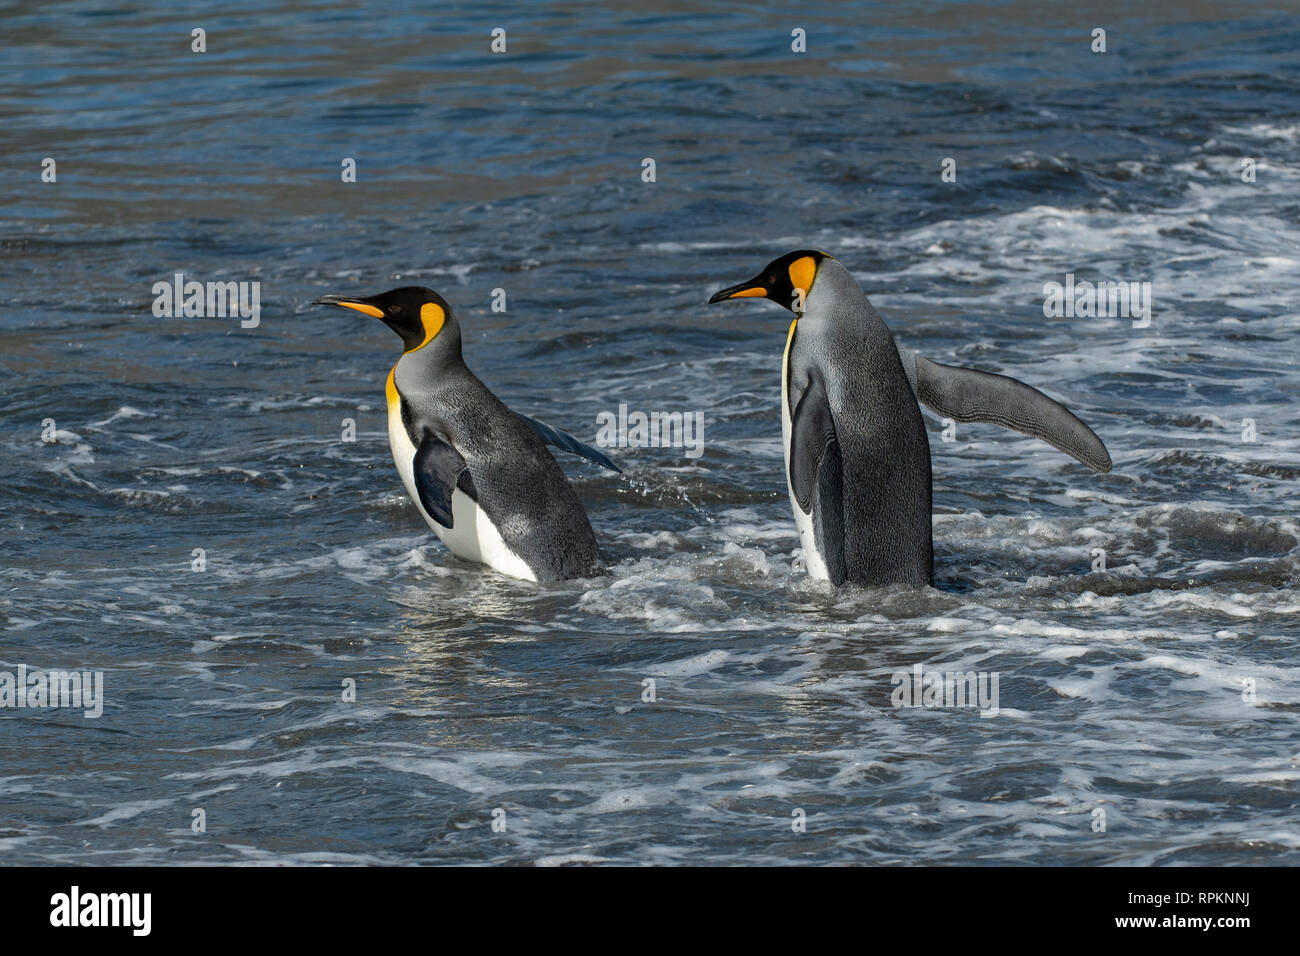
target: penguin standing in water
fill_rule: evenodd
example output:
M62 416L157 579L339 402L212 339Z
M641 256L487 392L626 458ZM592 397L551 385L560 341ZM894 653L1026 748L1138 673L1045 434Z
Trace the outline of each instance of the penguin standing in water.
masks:
M557 446L617 472L618 468L601 452L548 425L510 411L468 368L462 358L460 327L449 304L438 294L424 287L402 287L371 297L324 295L314 302L349 308L383 321L403 339L404 351L386 379L389 443L402 482L424 519L453 553L519 579L544 582L591 575L598 570L596 543L586 512L546 444Z
M1010 377L935 363L898 346L852 275L837 260L820 252L802 250L778 258L753 279L715 293L709 303L744 297L767 297L794 312L782 363L782 430L788 488L809 575L836 584L925 586L932 584L931 473L928 441L918 402L958 422L991 422L1043 440L1097 471L1109 471L1112 462L1104 446L1088 426L1048 396Z

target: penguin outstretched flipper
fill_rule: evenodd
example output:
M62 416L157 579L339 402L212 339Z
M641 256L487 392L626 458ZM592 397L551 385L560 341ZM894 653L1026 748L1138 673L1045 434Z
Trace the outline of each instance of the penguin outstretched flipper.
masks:
M437 437L427 427L413 459L413 475L420 502L425 511L445 529L454 528L452 501L453 493L458 487L473 500L478 499L465 459L451 444Z
M829 579L836 586L842 585L847 577L844 534L842 456L829 402L820 376L812 376L808 387L799 400L792 417L789 462L790 487L797 505L806 515L813 515L815 539Z
M937 413L958 422L980 422L996 424L1042 440L1098 472L1109 472L1112 466L1111 458L1103 443L1087 425L1062 405L1031 386L1007 376L937 363L900 347L899 352L918 400Z
M595 448L582 442L569 434L523 414L515 412L517 416L546 443L570 452L621 475L621 470L611 459Z

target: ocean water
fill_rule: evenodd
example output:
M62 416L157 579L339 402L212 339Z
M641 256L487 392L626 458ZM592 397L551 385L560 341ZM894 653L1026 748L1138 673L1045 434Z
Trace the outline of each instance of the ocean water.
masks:
M1300 862L1300 522L1296 508L1300 460L1300 30L1293 5L1184 4L1177 13L1019 3L841 4L762 12L747 4L489 4L374 14L334 3L228 3L217 13L20 2L0 5L0 195L0 667L103 671L104 713L0 708L0 857L19 863L691 863L1235 864ZM934 472L936 589L833 590L803 575L782 475L778 376L788 314L764 302L706 306L709 294L796 247L824 248L852 269L901 342L932 359L1021 377L1069 405L1107 442L1115 469L1100 477L1041 443L988 425L959 425L951 442L927 411ZM702 413L705 448L613 448L623 476L561 458L589 511L609 574L545 588L512 581L449 556L405 497L388 452L382 383L401 346L379 322L308 304L324 292L372 293L410 282L437 288L461 315L467 362L505 402L593 442L602 411ZM194 280L260 282L261 319L154 317L152 285L178 272ZM1044 283L1076 280L1151 282L1152 320L1043 316ZM998 710L893 706L894 675L914 669L998 675ZM507 53L489 52L494 27L506 29ZM190 52L192 29L206 29L207 53ZM1107 29L1107 53L1088 49L1097 26Z

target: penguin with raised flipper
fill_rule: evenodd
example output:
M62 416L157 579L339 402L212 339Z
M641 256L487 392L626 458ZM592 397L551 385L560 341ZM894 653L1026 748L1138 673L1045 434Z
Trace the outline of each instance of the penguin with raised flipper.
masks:
M793 312L782 364L782 428L788 489L809 575L836 584L925 586L932 583L931 472L928 441L918 402L958 422L991 422L1043 440L1099 472L1110 471L1110 455L1092 430L1060 404L1030 386L1009 377L935 363L899 347L853 276L833 256L803 249L778 258L753 279L719 291L709 301L751 297L769 298Z

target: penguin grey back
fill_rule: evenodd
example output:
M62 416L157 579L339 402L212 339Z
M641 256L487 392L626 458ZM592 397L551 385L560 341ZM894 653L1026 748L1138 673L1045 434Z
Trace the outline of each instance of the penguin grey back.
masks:
M443 424L450 442L462 456L472 478L479 505L496 526L504 542L532 568L541 582L587 576L596 572L598 560L596 540L584 507L566 476L539 436L482 383L463 363L450 363L416 352L403 357L395 370L395 382L404 402L403 415L413 428L416 422L436 420Z
M929 585L932 581L931 482L929 447L924 424L892 335L852 275L835 258L822 258L789 342L787 395L796 434L790 448L792 470L797 456L828 439L816 487L820 515L814 514L820 545L832 583ZM801 420L822 429L811 438L800 436ZM806 403L823 406L819 420Z

